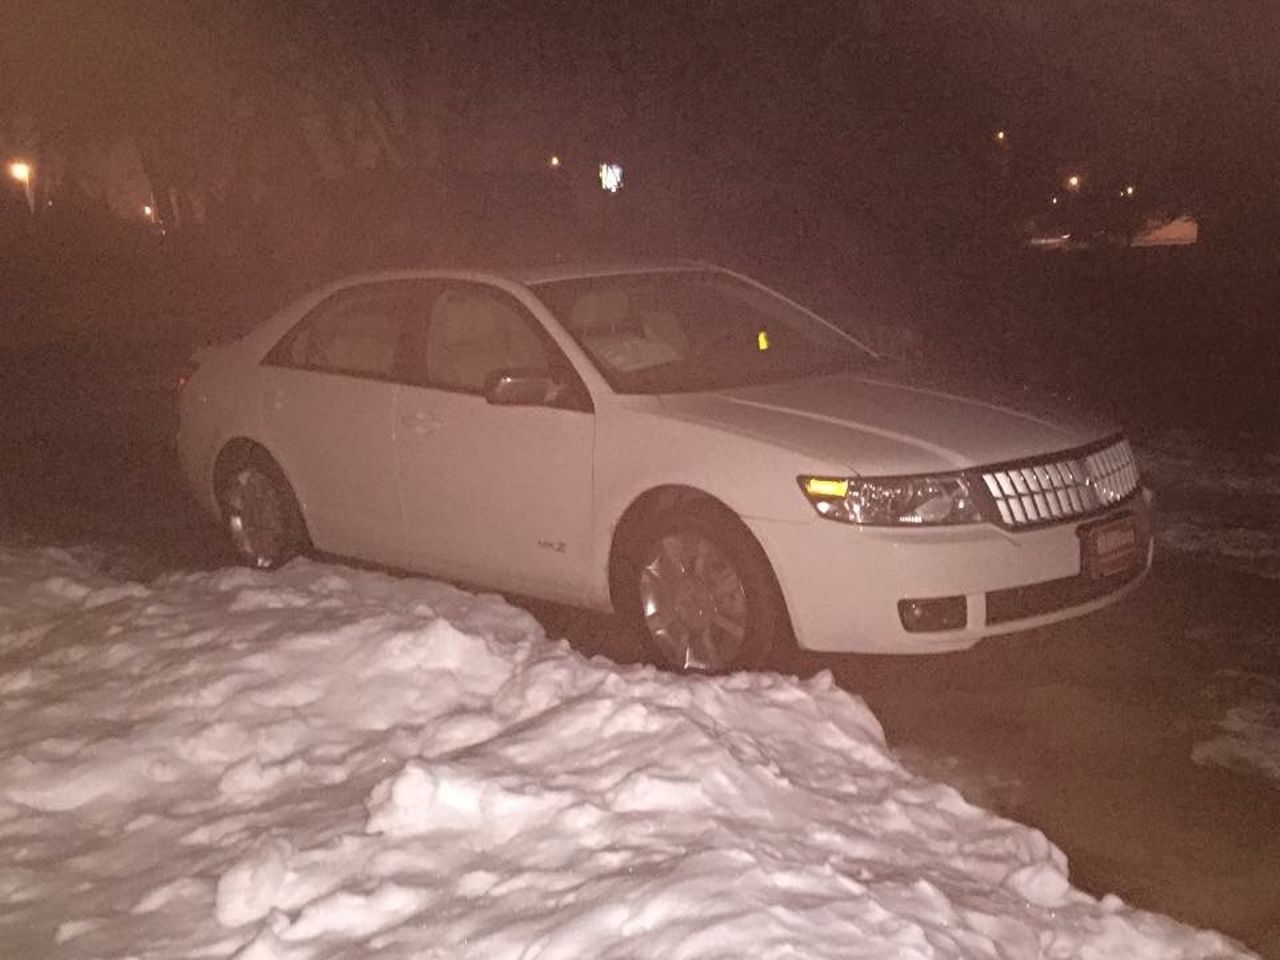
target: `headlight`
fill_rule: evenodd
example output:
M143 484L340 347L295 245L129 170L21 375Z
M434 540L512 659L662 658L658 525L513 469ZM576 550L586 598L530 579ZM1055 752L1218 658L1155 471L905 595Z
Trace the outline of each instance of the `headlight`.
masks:
M971 494L968 482L960 475L886 478L835 478L804 476L798 478L803 493L821 516L846 523L883 526L902 525L920 526L977 523L984 519Z

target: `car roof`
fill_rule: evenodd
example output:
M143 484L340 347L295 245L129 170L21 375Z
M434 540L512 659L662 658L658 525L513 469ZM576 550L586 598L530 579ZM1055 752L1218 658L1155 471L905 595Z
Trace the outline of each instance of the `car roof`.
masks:
M525 285L535 285L557 281L586 279L594 277L657 272L678 272L694 270L720 269L711 264L687 259L659 260L567 261L541 265L523 265L495 271Z
M364 272L345 276L326 285L326 290L334 290L370 282L421 278L498 279L526 286L534 286L555 281L588 279L594 277L661 272L677 272L724 269L713 264L687 259L650 260L568 261L539 264L500 265L488 264L463 265L458 264Z

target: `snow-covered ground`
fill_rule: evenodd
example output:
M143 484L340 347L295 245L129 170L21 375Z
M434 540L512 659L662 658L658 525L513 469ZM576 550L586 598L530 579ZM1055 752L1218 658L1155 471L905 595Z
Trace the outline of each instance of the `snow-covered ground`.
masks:
M1157 539L1161 549L1193 554L1203 559L1270 579L1280 579L1280 449L1237 437L1229 448L1210 443L1203 434L1178 431L1149 438L1138 450L1146 481L1157 489ZM1192 749L1197 763L1214 764L1269 777L1280 789L1280 677L1236 669L1219 671L1207 680L1202 700L1211 718L1208 732ZM1258 638L1258 644L1280 644L1280 624L1272 636Z
M1215 674L1205 692L1215 716L1212 735L1194 743L1192 757L1198 763L1213 764L1250 773L1262 773L1280 787L1280 678L1245 671L1223 670Z
M1245 955L1224 939L1071 887L1063 855L1041 833L973 807L952 789L911 774L889 752L875 717L825 675L803 682L772 675L689 680L585 658L546 638L531 617L501 601L426 582L301 561L276 574L241 571L169 575L147 586L112 579L65 551L0 549L0 954L19 958L359 957L596 958L790 957L1197 958Z
M1241 437L1230 447L1212 446L1202 434L1173 430L1149 439L1137 449L1144 477L1157 491L1157 534L1161 547L1196 554L1213 561L1274 579L1280 579L1280 450Z

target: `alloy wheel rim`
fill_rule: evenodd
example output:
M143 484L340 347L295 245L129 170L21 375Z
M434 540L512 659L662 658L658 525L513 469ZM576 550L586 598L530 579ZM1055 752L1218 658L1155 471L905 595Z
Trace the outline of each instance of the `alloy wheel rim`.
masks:
M226 500L226 521L232 543L237 553L253 566L262 569L270 568L280 557L286 538L286 522L283 505L274 483L259 470L246 468L238 472L229 484Z
M659 539L642 567L640 577L640 598L646 627L657 650L669 666L682 671L717 672L727 669L738 657L745 642L748 618L745 588L735 567L712 540L690 533L673 533Z

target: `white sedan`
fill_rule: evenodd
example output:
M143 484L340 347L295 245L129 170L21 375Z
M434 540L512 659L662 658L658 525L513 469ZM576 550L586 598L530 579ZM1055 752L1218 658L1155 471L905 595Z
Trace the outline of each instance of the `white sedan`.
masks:
M1149 501L1124 436L887 379L871 351L807 309L739 274L698 263L505 271L404 271L354 276L304 296L233 345L209 349L181 395L180 455L188 482L248 565L269 569L308 549L618 614L641 627L657 660L674 669L716 672L754 666L779 642L821 651L919 653L964 649L983 637L1075 617L1114 601L1134 588L1151 566Z

